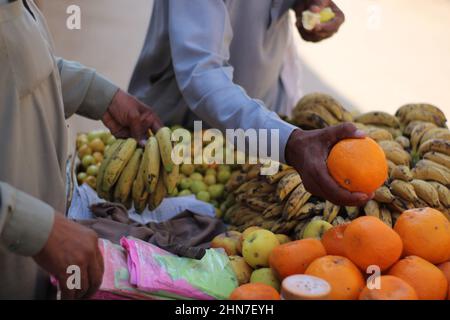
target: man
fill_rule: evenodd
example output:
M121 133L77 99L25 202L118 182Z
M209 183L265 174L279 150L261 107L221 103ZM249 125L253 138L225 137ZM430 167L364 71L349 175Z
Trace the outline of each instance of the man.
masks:
M145 138L148 127L156 131L162 124L151 110L118 88L93 70L76 63L54 57L49 34L43 17L32 0L0 0L0 229L0 299L20 299L43 298L50 278L38 269L38 265L58 279L63 298L80 298L87 297L95 292L101 283L103 271L103 261L97 246L97 238L94 232L64 218L66 196L65 191L65 165L67 153L67 139L65 119L76 113L93 119L102 120L112 133L120 137L132 136L137 139ZM72 265L79 266L81 273L81 289L69 290L67 286L67 268Z
M152 106L165 123L190 125L197 118L206 121L210 126L222 129L278 129L280 137L279 152L281 159L294 167L299 171L308 190L337 204L348 205L362 204L370 199L371 195L351 193L339 187L329 174L326 165L326 160L331 147L341 139L362 136L353 125L349 124L323 130L304 132L280 119L275 112L282 110L288 99L280 76L288 43L289 29L288 10L292 8L300 19L305 10L316 12L330 6L337 16L332 20L317 26L309 32L298 22L299 31L304 40L316 42L331 37L345 20L342 12L331 0L191 0L187 1L173 0L155 0L152 17L144 47L130 84L130 92Z

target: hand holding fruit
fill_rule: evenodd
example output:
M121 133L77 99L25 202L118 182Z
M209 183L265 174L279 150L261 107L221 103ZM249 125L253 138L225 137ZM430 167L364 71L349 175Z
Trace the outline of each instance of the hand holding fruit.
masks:
M345 20L345 14L330 0L299 0L294 7L297 17L297 24L299 32L304 40L314 42L318 42L331 37L337 32ZM315 25L312 30L307 30L303 23L303 14L308 11L314 14L322 13L324 9L328 11L332 10L332 14L324 14L319 24Z
M289 165L293 166L300 174L304 185L308 191L314 195L327 199L337 205L356 206L362 206L374 196L361 193L352 193L339 186L335 180L330 176L327 165L327 159L330 151L335 144L341 140L349 138L363 138L364 134L358 131L354 125L347 123L341 125L324 129L307 131L295 130L292 134L288 142L286 150L286 159Z
M151 108L142 103L122 90L119 90L116 94L102 119L103 123L110 129L113 135L119 138L125 138L132 137L139 141L147 138L148 133L148 129L150 129L155 133L162 127L162 123L158 116L153 112Z
M53 228L46 244L42 250L34 257L35 262L52 275L58 279L63 299L77 299L86 298L92 295L97 291L101 284L104 270L103 259L98 247L97 240L97 236L95 232L65 218L60 213L55 213L55 218ZM72 265L77 265L80 269L81 283L81 290L67 289L67 278L72 275L67 272L67 268Z

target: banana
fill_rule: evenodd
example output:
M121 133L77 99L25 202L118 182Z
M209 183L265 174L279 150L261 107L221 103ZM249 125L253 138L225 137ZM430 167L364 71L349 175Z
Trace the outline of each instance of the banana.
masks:
M167 190L164 184L164 180L162 176L160 176L154 193L151 194L148 200L150 210L155 210L160 205L167 194Z
M173 146L171 138L171 132L170 128L166 127L162 127L156 134L156 137L159 147L162 163L166 172L172 172L174 165L172 158L172 154Z
M428 181L435 181L440 183L447 187L450 187L450 170L440 165L428 160L420 160L416 165L412 172L415 178Z
M132 157L123 171L119 179L115 188L115 192L114 199L124 204L126 203L129 198L133 183L136 178L139 168L143 152L142 149L136 149Z
M395 138L395 141L400 144L403 148L404 149L409 149L411 145L410 142L410 141L407 137L400 135Z
M384 186L381 187L375 191L375 195L374 200L381 203L391 203L395 200L395 196L393 195L388 187Z
M411 161L411 157L410 154L400 147L396 147L395 145L389 144L381 144L389 141L381 141L380 145L382 148L385 154L387 159L391 161L395 164L398 165L402 165L409 166Z
M422 180L415 179L411 181L411 182L418 197L424 201L430 206L434 208L436 208L440 206L439 195L437 191L431 184L427 182Z
M312 111L308 110L298 113L297 115L294 119L295 124L303 129L321 129L325 128L329 126L327 122L319 115Z
M382 207L380 210L380 219L387 225L392 228L393 224L393 220L391 212L386 208Z
M276 192L278 196L279 201L283 201L301 182L301 178L299 174L296 172L294 172L283 177L278 183Z
M310 221L309 219L305 219L305 220L298 221L297 225L296 225L294 230L295 236L295 238L299 240L303 238L303 234L306 227L309 223Z
M261 223L260 227L267 230L271 230L276 223L278 221L274 219L269 219L271 220L265 220L265 221Z
M285 176L292 173L296 173L297 172L295 169L291 168L288 169L280 171L273 175L270 175L266 176L266 179L269 184L273 184L278 182Z
M137 141L133 139L127 139L118 149L108 162L108 163L105 169L101 188L103 192L109 192L112 188L119 178L123 170L133 155L136 149L137 145Z
M400 127L400 123L398 119L396 117L389 114L385 112L379 111L375 111L373 112L369 112L356 117L353 121L361 123L368 125L381 125L389 127L398 128Z
M401 129L400 128L396 128L384 126L378 125L377 128L386 130L387 131L392 135L394 139L402 135L403 133Z
M325 201L325 206L323 214L324 220L330 223L336 218L339 213L341 207L337 205L335 205L329 201Z
M100 198L107 199L109 198L109 192L103 192L102 187L104 176L105 171L112 157L122 145L125 141L121 139L118 139L109 147L107 151L105 151L104 158L98 172L96 189L98 194Z
M314 211L314 215L318 216L319 215L323 215L323 212L325 208L325 202L319 202L315 204Z
M394 195L399 197L409 202L413 203L417 201L418 197L416 193L412 184L401 180L395 180L391 182L390 187L391 190Z
M446 208L450 208L450 191L448 188L441 184L437 182L430 181L429 183L434 187L438 194L440 203Z
M342 225L347 223L347 222L343 217L339 216L337 216L332 222L331 224L334 226L337 226Z
M401 150L404 150L403 146L399 143L393 140L386 140L382 141L379 141L378 144L383 148L393 148L393 149L397 148Z
M277 234L289 234L294 230L297 225L297 221L287 221L289 222L285 222L278 224L278 228L276 228L272 227L271 231ZM277 226L277 224L274 225Z
M260 197L254 197L252 198L247 198L245 202L246 202L247 206L256 211L261 213L271 205L271 203L265 201Z
M247 179L247 181L255 179L259 177L261 170L261 165L253 165L247 173L246 181Z
M364 210L364 212L366 216L371 216L381 219L380 207L379 206L377 202L373 200L371 200L365 205Z
M393 136L392 135L389 131L375 127L368 127L365 131L368 137L369 137L378 142L383 141L389 141L393 140Z
M287 221L288 220L299 220L304 219L314 214L315 212L315 204L311 203L306 203L306 204L302 206L299 210L295 212L292 216L288 217Z
M448 141L441 139L432 139L425 142L425 143L421 145L418 151L419 155L422 156L426 153L432 151L438 152L444 154L448 156L450 156L450 141Z
M387 159L388 171L388 175L390 176L392 172L395 168L397 165L393 162L391 160Z
M283 213L283 217L287 218L290 217L295 216L296 212L300 210L303 206L309 199L312 195L308 192L306 190L303 184L299 184L290 195L284 207Z
M159 179L160 174L161 162L160 149L158 143L158 141L155 136L151 136L148 140L145 147L144 156L143 156L146 160L146 166L144 169L143 176L147 192L151 194L151 193L155 192L156 186ZM173 179L178 178L178 174L175 174L170 177Z
M293 115L294 120L298 117L300 117L300 113L307 111L310 111L316 114L322 118L329 126L336 125L340 122L329 110L322 105L313 103L307 103L309 104L304 104L294 110Z
M412 202L408 202L398 197L391 203L387 205L394 211L402 213L403 212L409 209L411 209L415 208L415 206Z
M262 215L265 219L269 219L281 217L283 210L283 205L278 203L275 203L266 208L263 212Z
M177 186L177 185L179 174L179 166L174 164L172 172L168 173L168 172L164 170L163 173L163 180L168 194L172 194Z
M400 121L407 124L413 121L421 121L432 122L442 127L444 127L447 120L444 113L438 108L430 104L408 104L403 106L396 112L396 116L400 118Z
M246 173L244 172L237 171L233 171L225 187L225 189L229 192L231 192L235 190L245 181L246 177Z
M144 151L139 168L138 172L132 186L131 194L133 201L135 209L139 212L137 209L142 209L143 206L145 210L146 203L147 205L148 192L143 193L146 191L145 180L145 173L148 167L149 157L146 156ZM142 204L145 199L145 206Z
M345 209L348 217L352 220L356 219L359 215L359 208L357 207L352 207L346 206ZM338 218L337 216L336 220Z
M238 188L232 193L236 195L241 194L245 194L251 190L258 187L260 183L258 179L255 179L245 182L238 187Z
M434 123L426 122L425 123L417 124L419 125L415 126L411 134L411 146L414 152L419 147L420 143L421 140L425 133L430 130L436 128L436 126Z
M145 210L149 196L148 192L144 192L139 198L133 200L134 208L137 213L141 213Z
M302 105L310 104L311 103L315 104L319 104L323 106L337 119L342 122L353 122L353 117L348 111L343 108L341 104L337 102L334 98L326 94L320 93L310 93L312 94L305 95L299 102L296 108L300 108L301 110Z
M409 167L408 166L400 165L394 168L390 174L390 179L394 180L396 179L408 182L412 180L413 180L413 176Z
M267 194L272 193L276 191L276 187L275 186L268 183L266 181L260 180L260 184L258 186L255 190L255 193L258 194Z
M409 125L404 126L403 133L405 136L410 137L412 132L416 126L420 124L425 123L424 121L413 121L408 124Z
M450 130L446 128L434 128L432 129L427 131L422 137L420 144L422 144L429 140L434 139L439 139L443 140L450 141Z

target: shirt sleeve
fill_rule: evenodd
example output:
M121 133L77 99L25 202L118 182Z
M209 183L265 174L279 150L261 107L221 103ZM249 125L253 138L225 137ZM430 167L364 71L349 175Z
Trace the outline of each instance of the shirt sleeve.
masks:
M34 256L43 248L47 241L53 226L54 218L54 209L47 204L20 191L5 183L0 182L0 244L8 250L14 253L26 256Z
M79 63L58 58L56 58L61 78L62 92L66 119L75 113L94 120L99 120L103 116L119 88L93 69L85 67Z
M253 99L247 95L244 89L233 82L233 69L229 62L229 49L233 34L227 10L223 0L191 0L187 1L169 0L169 35L174 69L178 85L182 94L190 109L198 116L212 126L222 130L231 129L278 129L279 137L278 149L280 161L285 162L285 150L288 139L295 127L281 120L277 114L268 110L261 101Z

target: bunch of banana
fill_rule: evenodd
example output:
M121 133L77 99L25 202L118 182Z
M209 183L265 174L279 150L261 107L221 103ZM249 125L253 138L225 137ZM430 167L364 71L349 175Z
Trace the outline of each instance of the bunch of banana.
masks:
M367 131L368 136L377 141L390 140L399 136L401 136L400 123L396 117L385 112L377 111L365 113L360 115L355 118L355 123L361 124L365 126Z
M105 157L99 169L97 180L97 192L100 197L110 201L115 201L123 204L128 208L134 207L137 212L143 212L147 206L151 209L158 207L164 198L175 190L179 179L179 167L173 163L171 154L172 150L171 131L167 127L160 129L155 136L151 135L143 149L139 148L136 140L132 139L123 140L119 139L112 144L105 154Z
M402 125L406 126L410 123L414 121L418 121L429 122L433 123L439 127L445 127L447 120L444 113L440 109L433 105L429 104L408 104L401 107L397 110L396 115L399 119Z
M313 93L305 96L299 101L293 112L293 123L304 129L318 129L339 124L343 122L349 122L353 120L353 116L338 103L335 99L328 95L320 93Z

